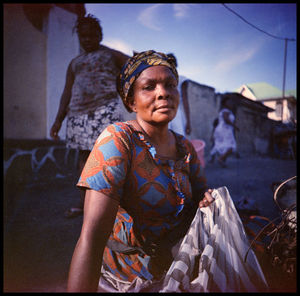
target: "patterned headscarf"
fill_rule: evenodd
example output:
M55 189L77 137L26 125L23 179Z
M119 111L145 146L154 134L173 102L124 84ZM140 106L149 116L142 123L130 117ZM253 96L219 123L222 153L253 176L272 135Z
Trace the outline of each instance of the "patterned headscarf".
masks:
M178 82L178 75L175 64L176 62L173 58L165 54L160 52L156 52L153 50L149 50L143 52L134 54L134 56L128 59L128 60L123 67L120 74L117 78L117 89L127 110L130 112L133 112L129 106L128 95L130 88L141 73L144 70L152 66L156 66L161 65L166 66L171 69Z

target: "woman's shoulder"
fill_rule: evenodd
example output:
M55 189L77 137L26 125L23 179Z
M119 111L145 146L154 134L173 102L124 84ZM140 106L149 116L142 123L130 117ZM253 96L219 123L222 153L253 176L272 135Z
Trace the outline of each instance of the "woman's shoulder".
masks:
M78 64L78 61L82 59L83 55L82 53L80 54L75 57L70 61L70 65L72 69L73 72L75 72L75 67L77 62Z
M113 49L103 44L100 44L99 46L99 50L102 50L113 51Z
M82 52L80 53L71 60L71 63L74 63L83 59L87 54L84 52Z
M124 133L130 135L133 133L132 127L130 125L128 121L121 121L119 122L115 122L107 126L104 130L105 132L105 130L111 134L113 135L114 134Z
M104 55L112 57L114 56L115 50L105 45L101 44L100 43L99 50L98 48L97 53L100 55Z
M81 64L81 63L85 62L85 61L88 57L88 55L84 52L82 52L71 60L70 64L74 73L75 73L75 72L77 65Z
M181 151L181 152L186 154L189 153L193 152L194 148L192 141L187 138L183 135L176 132L172 130L173 134L174 133L178 147Z
M103 131L100 136L99 139L101 139L105 137L109 137L130 138L133 133L133 131L127 121L123 121L125 122L116 122L107 126Z
M115 123L108 125L101 133L97 139L94 146L94 149L99 149L102 151L107 150L107 149L112 151L116 148L121 150L124 149L120 147L126 147L126 150L131 150L132 148L132 132L131 130L126 123L127 122L115 122Z

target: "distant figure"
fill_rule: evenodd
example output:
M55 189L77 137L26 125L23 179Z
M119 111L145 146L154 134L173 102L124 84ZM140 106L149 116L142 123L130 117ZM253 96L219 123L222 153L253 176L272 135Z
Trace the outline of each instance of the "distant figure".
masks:
M97 138L101 132L106 126L122 119L119 107L120 101L116 89L116 77L128 57L122 53L100 44L103 37L102 32L102 28L98 19L89 14L87 17L79 17L74 28L77 32L80 44L84 52L72 60L67 69L65 86L62 94L58 111L55 121L50 131L50 136L54 139L59 139L58 133L61 127L63 121L67 114L67 125L66 142L67 147L79 150L78 173L80 174ZM80 201L77 206L69 209L64 215L69 218L75 217L83 213L85 189L81 189L80 196Z
M234 135L235 130L239 131L239 128L235 124L235 117L233 113L230 109L230 105L228 103L229 98L225 97L222 103L222 106L218 116L218 123L214 131L213 137L214 145L210 152L211 158L210 163L214 158L217 153L219 155L218 162L222 167L226 167L226 160L229 155L236 151L236 146L235 133Z
M179 74L178 91L179 89L180 99L179 105L176 116L169 124L169 128L174 131L180 134L185 136L190 134L191 132L190 117L190 113L188 99L188 95L187 88L188 84L187 82L187 78ZM176 67L178 66L176 57L171 53L170 53L166 55L174 59Z

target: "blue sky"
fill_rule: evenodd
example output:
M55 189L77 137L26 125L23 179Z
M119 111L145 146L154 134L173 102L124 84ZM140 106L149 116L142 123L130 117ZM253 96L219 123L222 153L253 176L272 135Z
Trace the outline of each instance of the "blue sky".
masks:
M261 82L265 82L282 90L283 82L284 54L285 42L265 34L246 23L219 3L192 3L188 4L156 3L114 3L110 4L100 3L85 4L86 10L100 19L104 35L103 44L122 51L131 56L133 50L140 51L151 49L167 53L172 52L178 58L178 73L201 84L207 85L215 88L216 92L222 92L233 91L243 84ZM296 39L296 3L268 3L264 4L256 3L225 4L252 24L269 34L284 38ZM288 42L287 51L286 76L285 90L291 90L296 89L296 66L297 62L296 47L297 41Z

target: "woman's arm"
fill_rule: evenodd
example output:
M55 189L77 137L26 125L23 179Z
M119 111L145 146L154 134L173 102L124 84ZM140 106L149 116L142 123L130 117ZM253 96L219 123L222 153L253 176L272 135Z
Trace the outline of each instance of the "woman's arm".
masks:
M239 130L239 129L235 124L235 123L231 121L229 117L230 113L227 111L225 112L223 112L223 118L226 124L227 123L229 125L233 126L233 128L235 128L238 132Z
M181 91L182 97L181 97L185 114L186 118L186 124L185 131L187 135L191 134L191 128L190 117L190 113L188 97L188 83L186 79L182 84L181 87Z
M71 98L72 88L74 81L74 75L71 67L71 63L70 63L67 70L66 76L66 80L63 92L60 101L59 109L58 110L55 121L52 126L50 130L50 136L55 139L59 139L58 134L59 131L61 127L61 125L67 113L69 103Z
M96 292L98 287L102 263L103 252L108 238L112 230L119 204L117 201L97 191L88 189L86 193L84 208L84 215L83 224L80 236L75 248L71 263L67 288L68 292Z

